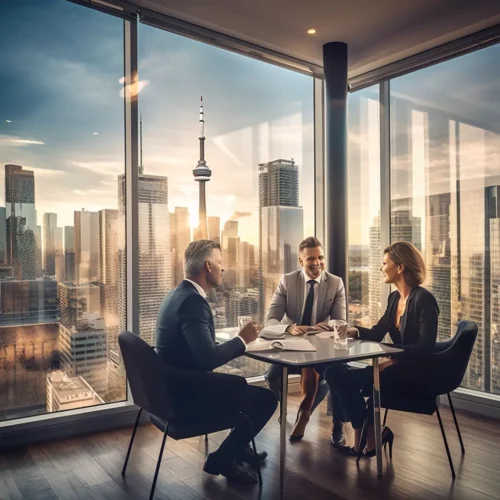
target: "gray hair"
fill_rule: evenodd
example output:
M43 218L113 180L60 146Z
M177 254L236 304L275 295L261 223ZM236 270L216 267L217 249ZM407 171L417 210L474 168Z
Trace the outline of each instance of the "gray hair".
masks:
M185 276L189 278L191 277L195 277L201 274L206 261L209 260L213 250L221 250L220 244L214 240L201 239L190 243L186 249L184 255L184 268Z

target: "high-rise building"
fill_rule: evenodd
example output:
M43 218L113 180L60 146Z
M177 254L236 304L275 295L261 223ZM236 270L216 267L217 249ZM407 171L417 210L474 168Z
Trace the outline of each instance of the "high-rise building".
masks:
M250 292L244 293L240 292L230 291L227 300L226 317L227 327L239 327L239 317L250 317L257 322L258 318L258 296Z
M292 271L298 267L298 246L303 237L303 209L299 205L299 187L298 168L293 160L279 159L268 163L259 164L258 178L259 192L259 259L261 276L260 280L259 317L262 321L275 289L279 282L281 275Z
M381 316L385 306L381 302L381 296L382 276L380 272L380 268L382 264L382 256L381 240L380 215L373 217L373 222L369 229L369 282L368 286L369 294L369 321L370 325L377 323Z
M43 268L46 275L55 275L55 259L54 236L54 228L57 227L57 213L43 213Z
M35 270L36 277L42 277L43 273L42 245L42 226L37 225L35 229Z
M157 315L164 296L171 290L170 219L170 214L168 208L168 177L142 174L138 178L139 227L139 333L143 339L149 343L154 344ZM119 303L120 329L126 329L126 258L124 250L120 244L119 251ZM119 218L125 217L125 176L121 175L118 179L119 193Z
M256 269L255 266L255 246L247 242L240 242L238 254L238 288L245 290L249 288L253 281Z
M78 284L67 282L58 284L59 305L60 313L60 322L68 328L79 328L86 325L87 319L89 314L100 316L100 290L98 286L94 284Z
M224 225L222 236L222 259L224 263L225 269L223 278L224 282L224 286L226 290L236 289L238 285L238 255L239 249L238 226L238 221L228 220Z
M104 319L108 336L108 349L118 350L117 338L119 331L118 300L118 225L118 210L104 209L99 212L99 274L98 279L101 293L100 298L101 303L100 310L101 314Z
M209 216L208 219L208 239L221 243L221 239L220 237L221 233L220 224L220 217L216 216Z
M190 222L190 217L188 208L184 207L175 207L174 213L171 213L171 247L173 267L172 287L176 287L184 278L184 253L191 240L190 233L191 233Z
M36 244L35 240L36 220L34 178L34 172L25 170L19 165L6 164L5 169L6 236L6 250L7 254L6 263L13 267L16 279L36 279Z
M427 288L432 292L440 306L438 329L438 340L445 340L450 338L452 334L451 315L451 252L450 229L450 208L451 196L449 192L429 196L427 202L428 212L426 218L425 258L428 273Z
M98 280L98 259L99 225L98 212L90 212L83 209L80 211L74 211L74 236L75 258L75 283L86 283Z
M59 294L60 320L59 325L59 349L61 357L61 368L71 377L82 376L100 396L107 392L107 335L103 318L100 313L100 290L98 285L88 283L84 284L60 283L58 288Z
M6 257L6 207L0 207L0 264L4 264Z
M11 279L0 281L0 326L10 325L35 324L56 322L59 318L59 312L57 292L57 283L55 279L47 279L25 280L11 280Z
M107 392L108 385L107 374L107 337L105 329L104 320L95 314L84 313L80 319L79 328L66 326L61 320L59 324L59 347L61 364L61 369L67 373L69 377L83 377L94 390L101 396Z
M55 227L53 230L54 258L55 256L55 273L57 281L61 282L66 280L64 245L63 228L59 227Z
M64 281L71 282L75 282L75 259L74 226L64 226L64 248L65 270L66 276Z
M205 156L204 114L203 107L203 102L201 97L200 108L200 116L199 120L201 129L199 138L200 146L200 158L197 166L193 171L195 181L199 183L199 210L198 227L195 233L195 239L204 239L208 238L208 229L206 203L206 183L210 181L211 171L206 163Z

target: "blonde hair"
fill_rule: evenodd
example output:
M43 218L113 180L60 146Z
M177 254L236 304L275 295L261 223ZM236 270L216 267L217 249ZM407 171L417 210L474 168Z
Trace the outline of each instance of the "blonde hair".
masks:
M404 277L406 282L413 287L420 285L425 281L426 273L426 266L423 257L416 247L410 243L404 241L400 241L392 244L384 249L384 254L388 254L389 258L397 265L404 265Z

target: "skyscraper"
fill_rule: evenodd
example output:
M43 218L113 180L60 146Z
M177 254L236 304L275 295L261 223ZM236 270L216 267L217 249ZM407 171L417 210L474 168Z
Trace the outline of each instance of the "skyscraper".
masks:
M170 214L168 208L168 177L140 174L138 179L139 225L139 333L143 339L149 343L154 344L157 316L162 300L171 288L171 265L170 244L171 240L170 231ZM126 325L126 258L124 250L119 246L119 303L120 329L124 329ZM125 176L121 175L118 179L119 189L119 215L120 219L125 216Z
M0 207L0 264L3 264L5 262L6 254L6 207Z
M63 241L64 241L63 234L63 228L59 227L54 227L53 230L54 257L55 263L55 273L57 281L60 282L65 281L66 277L65 266L65 261Z
M74 234L74 226L64 226L64 248L65 268L65 272L66 276L65 281L71 282L75 281L75 257Z
M44 213L43 216L43 268L46 275L55 275L55 259L54 236L54 228L57 227L57 213Z
M209 216L208 219L208 239L221 243L220 234L221 233L220 226L220 217L216 216Z
M6 164L5 169L5 192L6 214L6 246L7 256L6 263L13 268L16 279L34 279L36 275L35 237L36 223L35 196L35 185L34 172L25 170L19 165Z
M99 274L98 278L100 290L100 312L105 321L105 324L108 336L108 349L118 350L117 340L117 336L119 332L118 301L118 235L117 231L118 217L118 210L105 209L99 211Z
M200 158L197 166L193 171L194 178L199 184L199 212L198 227L195 233L195 239L201 239L208 238L208 230L206 204L206 198L205 187L211 176L211 171L206 164L205 157L204 113L203 108L203 102L201 96L200 107L200 116L199 120L201 129L199 138L200 144Z
M42 226L37 225L34 232L35 236L35 263L36 277L41 277L43 273L42 245Z
M238 221L229 220L224 224L224 228L222 234L222 257L225 267L224 278L224 286L226 290L236 289L238 285L238 253L239 249L238 226Z
M450 211L451 193L442 193L429 196L427 202L428 213L426 217L426 228L427 234L425 239L426 243L425 258L428 270L427 288L433 293L440 307L438 330L438 340L448 340L452 334L451 317L451 252L450 229Z
M259 254L260 268L262 275L260 281L259 316L262 321L275 289L282 274L290 272L298 268L298 246L303 237L303 209L299 205L299 187L298 168L293 160L279 159L268 163L259 164L258 178L259 192Z
M98 243L99 225L98 212L90 212L83 209L80 211L74 211L74 235L75 257L75 283L86 283L98 280Z
M89 383L91 387L101 395L105 394L107 390L107 336L103 319L100 314L100 290L98 286L93 284L83 284L59 283L59 301L61 318L59 324L59 347L61 358L61 367L70 377L81 376Z
M191 230L190 225L190 217L188 208L184 207L175 207L174 213L171 213L171 247L173 267L173 280L172 287L176 287L184 278L184 267L183 263L184 257L184 252L191 240L190 234Z

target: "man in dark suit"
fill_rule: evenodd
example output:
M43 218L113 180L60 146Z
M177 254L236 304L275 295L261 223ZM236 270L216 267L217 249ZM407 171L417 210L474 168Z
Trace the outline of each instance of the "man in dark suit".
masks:
M185 251L185 279L164 299L158 315L156 337L157 353L167 365L184 369L198 371L210 371L244 354L247 344L257 338L260 327L254 322L249 322L233 340L220 344L215 343L215 332L212 312L205 294L221 285L223 269L220 246L217 242L209 240L199 240L191 243ZM265 452L255 456L248 444L253 437L249 425L242 425L234 428L216 452L210 454L205 462L204 471L217 475L222 473L229 481L241 483L252 483L257 481L255 476L239 465L240 461L252 462L264 460L268 456ZM276 397L268 389L248 385L246 398L247 402L246 414L250 417L254 435L258 434L273 414L277 405ZM225 416L224 401L230 400L232 394L223 394L219 402L213 402L220 409L221 419Z

